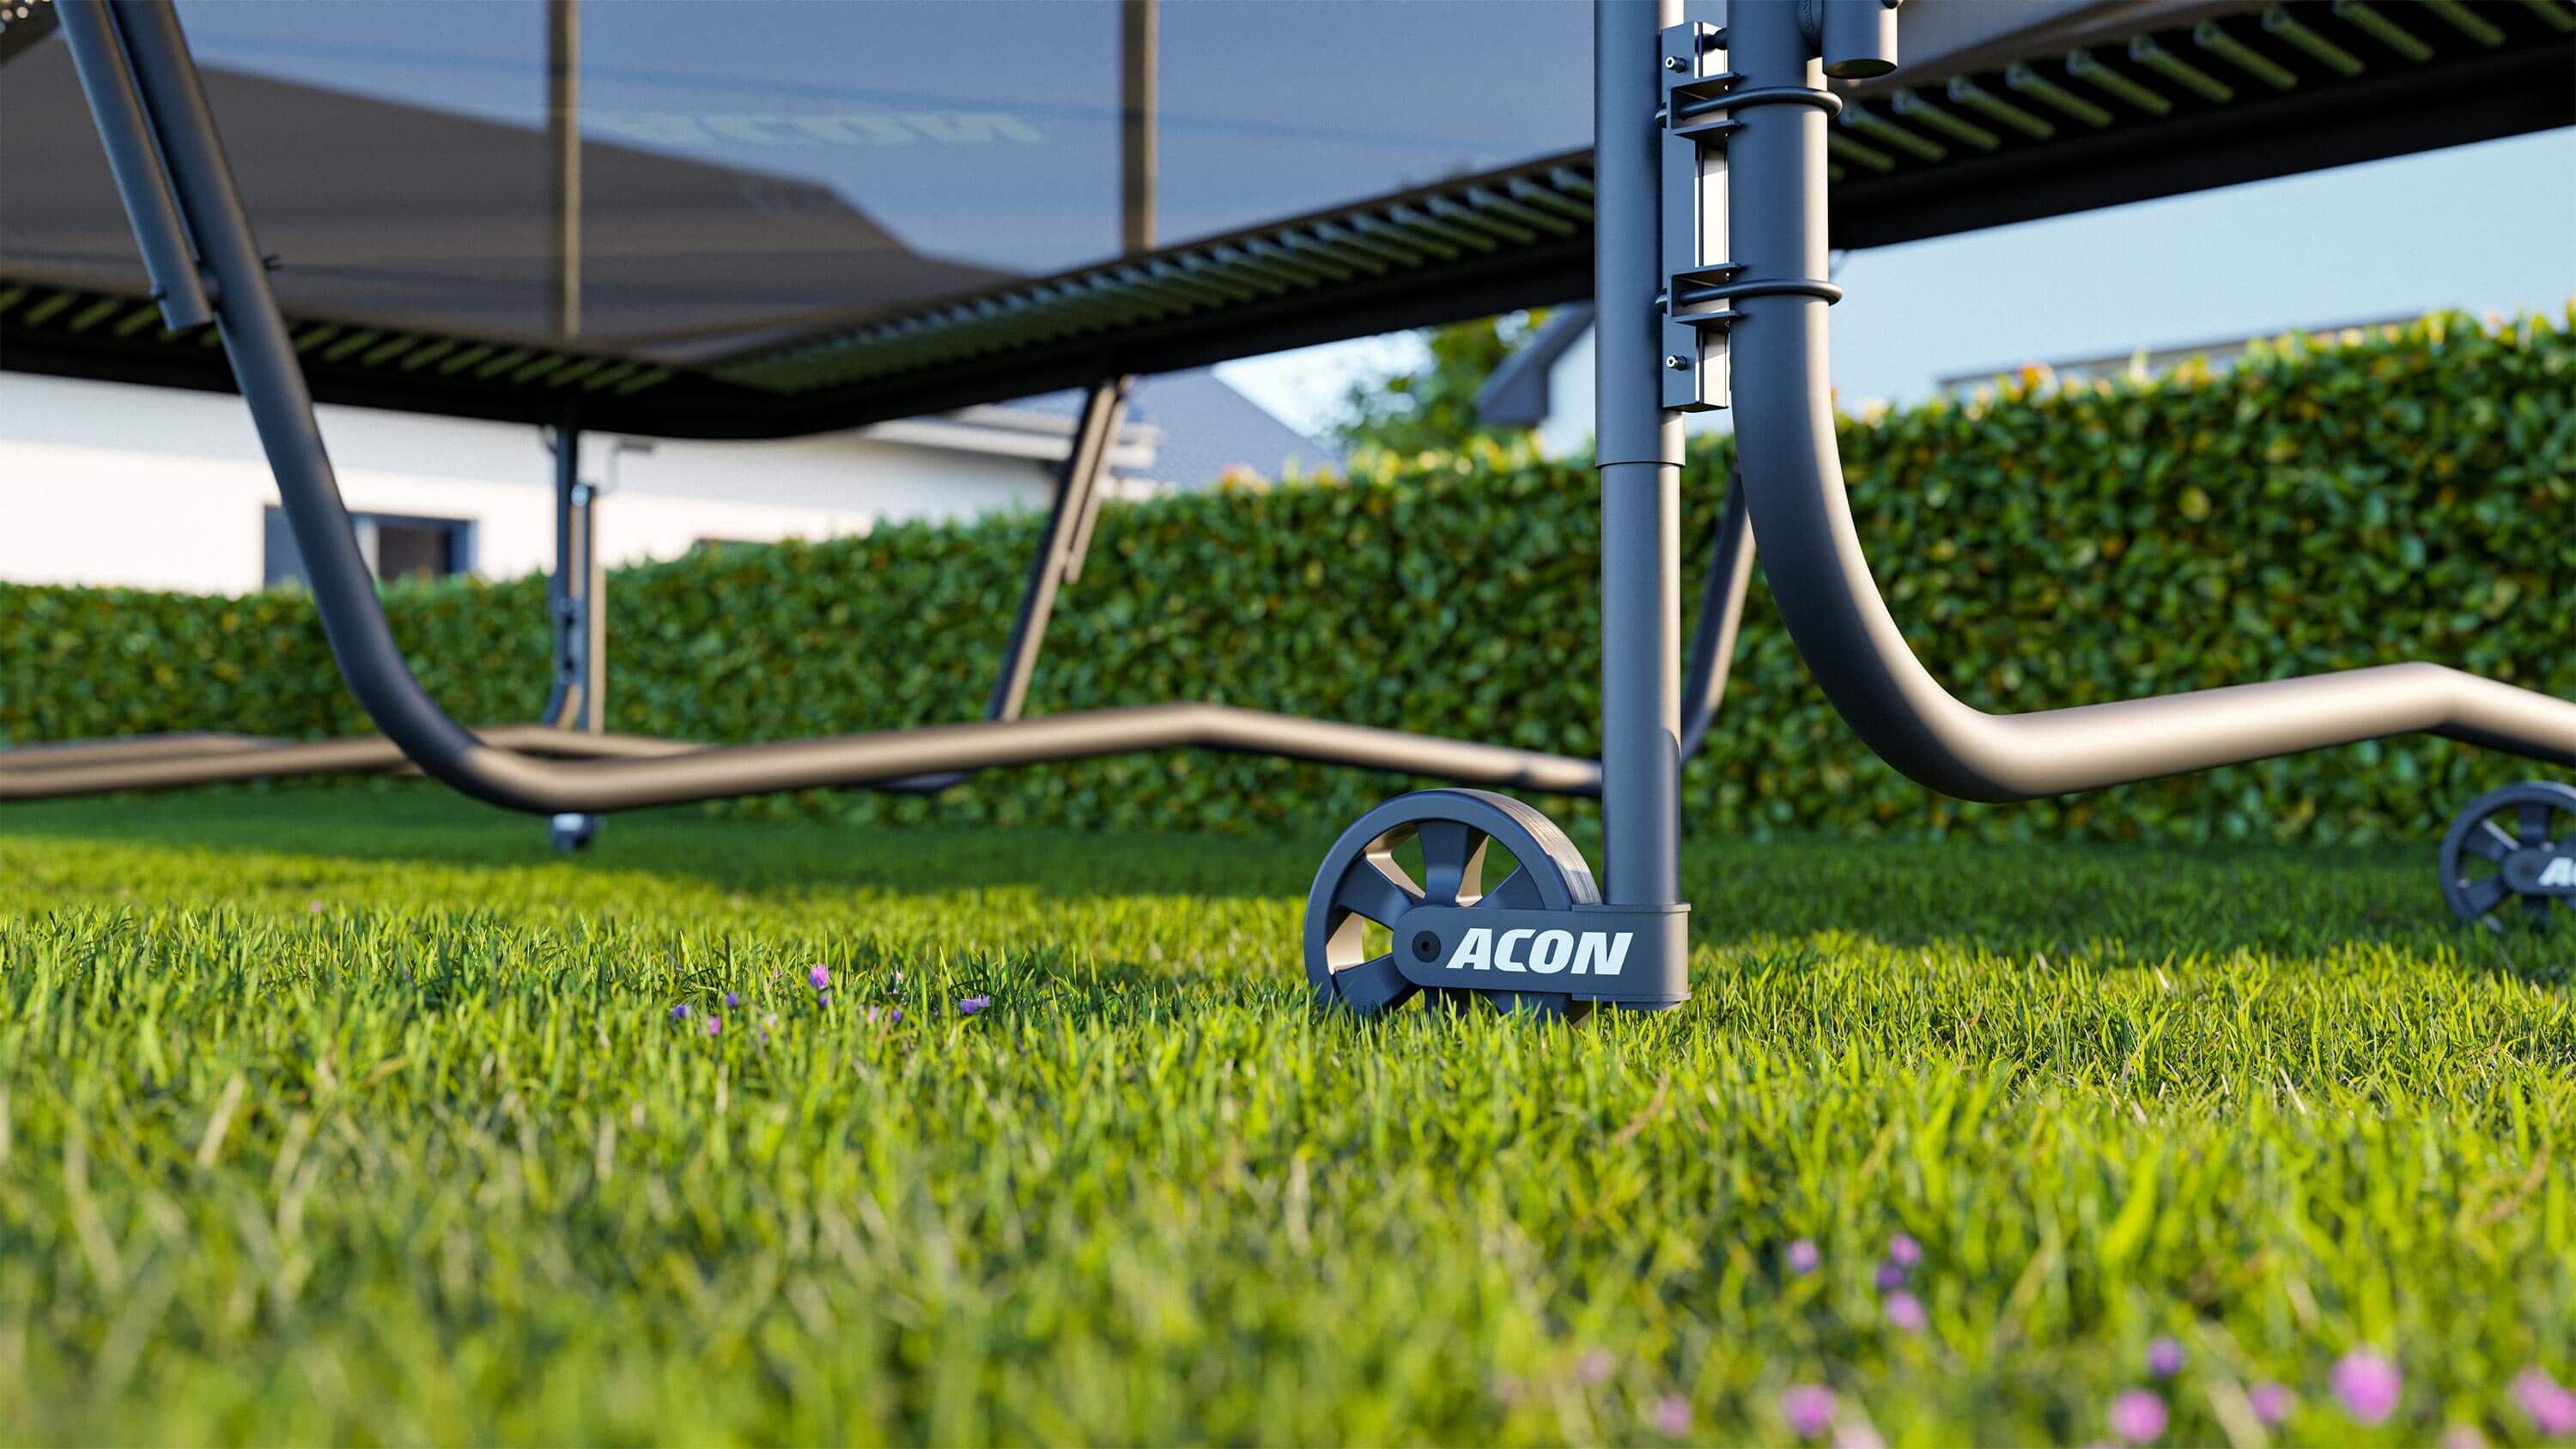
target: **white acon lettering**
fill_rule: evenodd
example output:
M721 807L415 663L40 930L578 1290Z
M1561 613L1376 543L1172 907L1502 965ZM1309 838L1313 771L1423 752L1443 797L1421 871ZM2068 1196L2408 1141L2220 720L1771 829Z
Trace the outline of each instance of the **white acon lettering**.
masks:
M2561 856L2552 860L2539 877L2537 883L2540 887L2553 888L2576 886L2576 856Z
M1491 928L1477 927L1466 932L1446 966L1451 971L1491 969L1492 933Z
M1633 932L1580 932L1518 928L1503 931L1498 941L1492 927L1474 927L1465 932L1443 968L1451 972L1471 970L1557 974L1569 970L1575 975L1619 976L1633 942ZM1525 958L1521 953L1525 942L1529 950Z
M1603 933L1599 932L1584 932L1579 943L1573 968L1574 975L1592 974L1614 976L1619 975L1633 940L1632 932Z

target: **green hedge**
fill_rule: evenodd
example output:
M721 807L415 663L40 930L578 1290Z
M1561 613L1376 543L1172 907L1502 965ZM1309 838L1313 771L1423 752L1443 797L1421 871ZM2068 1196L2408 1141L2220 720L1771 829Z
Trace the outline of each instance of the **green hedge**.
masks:
M2576 696L2576 346L2567 317L2498 327L2447 314L2382 334L2290 339L2257 349L2223 378L2190 367L2156 380L2055 388L2026 376L1969 405L1938 403L1845 424L1854 511L1894 609L1929 662L1966 700L1988 709L2036 709L2423 657L2563 696ZM1374 462L1359 475L1111 507L1083 579L1062 598L1029 704L1036 713L1199 698L1588 755L1597 747L1596 500L1588 467L1487 451ZM833 543L731 548L617 573L612 584L612 727L709 741L756 740L972 718L984 699L1037 523L1022 515L961 527L896 526ZM2338 841L2429 832L2474 791L2534 770L2438 740L2402 739L2019 807L1979 807L1939 799L1876 763L1823 703L1757 586L1725 716L1684 786L1693 829ZM227 599L109 590L0 587L0 732L13 742L209 728L312 737L366 727L336 680L308 598L290 591ZM1404 786L1383 776L1191 753L992 773L936 801L824 792L749 807L820 810L853 818L1247 829L1336 824ZM534 579L392 588L387 606L430 691L470 723L532 718L544 695L542 583ZM1701 444L1686 486L1693 580L1713 523L1727 446Z

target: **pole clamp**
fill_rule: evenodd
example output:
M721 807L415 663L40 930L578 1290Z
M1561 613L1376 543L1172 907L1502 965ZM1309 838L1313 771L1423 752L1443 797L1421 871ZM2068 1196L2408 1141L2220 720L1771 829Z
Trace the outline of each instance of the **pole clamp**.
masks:
M1743 125L1737 113L1761 106L1804 105L1835 116L1843 109L1840 98L1826 91L1793 85L1739 88L1744 77L1727 68L1724 29L1693 21L1659 32L1661 160L1661 244L1664 285L1656 300L1662 312L1662 405L1669 410L1706 411L1727 408L1731 396L1727 331L1741 316L1730 304L1751 295L1803 295L1837 303L1844 293L1829 281L1801 278L1746 278L1728 255L1727 137Z

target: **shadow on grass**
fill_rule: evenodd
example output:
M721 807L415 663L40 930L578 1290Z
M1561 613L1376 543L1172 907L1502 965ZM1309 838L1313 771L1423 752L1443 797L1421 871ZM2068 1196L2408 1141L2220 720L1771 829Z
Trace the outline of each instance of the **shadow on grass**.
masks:
M2429 845L2323 849L1799 840L1761 842L1700 836L1688 843L1684 875L1696 942L1720 951L1837 933L1904 945L1968 947L2004 957L2114 952L2134 963L2237 950L2309 955L2359 942L2387 942L2535 977L2564 978L2576 953L2576 911L2549 933L2517 931L2499 939L2457 927L2438 898ZM618 815L589 852L568 862L549 848L542 821L486 808L430 785L382 784L352 791L215 791L13 806L0 817L0 841L54 839L181 849L254 850L337 860L509 870L536 867L635 872L749 894L787 896L859 887L921 896L1015 887L1058 898L1156 896L1300 901L1329 839L1095 834L1059 828L870 829L807 821L753 821L689 808Z

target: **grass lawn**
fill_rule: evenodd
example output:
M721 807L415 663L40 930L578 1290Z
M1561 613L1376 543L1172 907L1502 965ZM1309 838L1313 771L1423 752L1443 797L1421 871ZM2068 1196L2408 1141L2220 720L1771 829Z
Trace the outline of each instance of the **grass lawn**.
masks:
M552 858L538 826L422 788L11 806L0 817L0 1438L12 1442L1785 1441L1789 1387L1831 1387L1841 1434L1895 1444L2107 1440L2116 1395L2152 1388L2172 1443L2429 1443L2462 1424L2501 1444L2542 1438L2512 1384L2533 1367L2576 1380L2576 936L2485 941L2448 923L2425 844L2334 853L1695 841L1689 854L1697 997L1685 1011L1563 1028L1410 1013L1362 1026L1308 1009L1295 941L1304 889L1326 841L881 832L670 814L619 818L587 858ZM2403 1371L2393 1416L2365 1428L2336 1399L2336 1362L2367 1345ZM2185 1366L2161 1381L2146 1366L2159 1335L2179 1341ZM1920 1262L1882 1269L1901 1234Z

